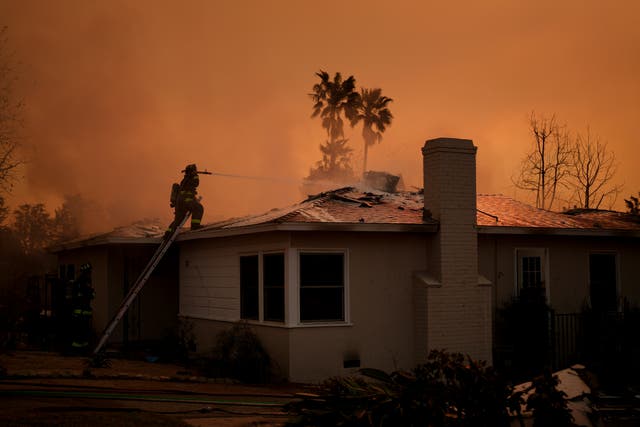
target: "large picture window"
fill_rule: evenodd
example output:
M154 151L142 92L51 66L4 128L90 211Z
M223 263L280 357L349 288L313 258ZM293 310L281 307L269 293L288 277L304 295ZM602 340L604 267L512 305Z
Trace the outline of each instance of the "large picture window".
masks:
M345 280L344 253L315 253L301 252L300 257L300 322L307 322L345 321Z

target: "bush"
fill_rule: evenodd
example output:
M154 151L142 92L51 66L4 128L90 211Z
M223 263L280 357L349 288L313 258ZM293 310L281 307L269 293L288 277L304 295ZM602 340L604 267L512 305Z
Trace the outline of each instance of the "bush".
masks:
M250 326L244 322L237 322L233 327L218 334L214 350L213 361L215 365L214 370L218 371L216 376L230 377L248 383L264 383L271 380L271 358Z
M317 394L305 395L302 400L288 404L288 410L297 417L289 422L287 426L434 426L507 426L509 422L508 408L511 404L511 388L497 376L493 369L460 354L432 350L426 363L409 372L399 370L389 374L383 371L372 369L360 369L361 377L331 378L322 384Z
M532 385L533 393L527 398L527 409L533 411L533 427L539 427L552 426L556 427L573 426L573 417L568 408L565 393L556 389L559 382L557 377L552 375L548 369L544 374L534 379Z
M500 349L511 349L507 354L496 353L494 362L496 367L502 372L508 372L511 377L518 381L527 379L540 374L551 364L552 343L550 333L550 323L552 312L543 295L530 292L523 295L507 304L496 313L496 343Z

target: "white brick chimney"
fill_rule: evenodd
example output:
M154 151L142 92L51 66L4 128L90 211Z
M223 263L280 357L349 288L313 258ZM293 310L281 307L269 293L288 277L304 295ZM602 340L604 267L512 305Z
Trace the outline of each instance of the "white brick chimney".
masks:
M425 216L439 221L439 232L427 242L427 272L416 276L415 296L416 330L416 358L418 363L424 361L430 349L441 349L468 354L474 358L492 362L491 287L479 284L476 218L476 149L471 140L448 138L439 138L426 141L422 149L424 169L424 200Z

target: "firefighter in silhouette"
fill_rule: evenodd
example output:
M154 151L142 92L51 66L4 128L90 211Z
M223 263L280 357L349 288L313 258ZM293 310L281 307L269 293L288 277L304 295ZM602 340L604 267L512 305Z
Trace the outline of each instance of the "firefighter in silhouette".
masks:
M72 282L72 302L71 325L71 338L72 336L71 349L73 352L82 353L86 352L88 348L92 333L92 310L91 303L95 295L92 285L91 275L92 267L90 263L81 264L79 276Z
M180 184L173 184L170 206L174 208L174 220L165 233L165 237L171 235L180 224L185 216L191 212L191 229L194 230L201 228L201 220L203 215L204 209L202 205L196 197L199 180L197 168L195 164L186 165L184 172L184 176Z

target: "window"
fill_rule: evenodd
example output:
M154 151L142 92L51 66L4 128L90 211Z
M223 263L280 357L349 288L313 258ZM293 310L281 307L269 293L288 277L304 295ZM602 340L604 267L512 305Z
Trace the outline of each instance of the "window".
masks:
M264 320L271 321L284 322L284 316L285 268L284 253L263 254L263 282L264 304L263 308L264 312Z
M300 253L300 322L345 321L345 306L344 253Z
M240 318L250 320L259 320L259 260L258 255L240 256Z
M616 311L618 307L616 263L616 254L612 253L592 253L589 257L590 298L592 309L596 312Z
M532 248L528 249L517 249L517 295L521 298L530 299L547 298L546 273L545 269L546 259L546 250L542 248Z
M247 320L260 320L280 322L285 322L285 313L284 297L285 291L285 260L284 253L269 253L265 254L240 256L240 318ZM259 310L262 302L262 312ZM262 268L262 274L259 273Z
M521 258L522 266L522 288L543 287L542 281L541 260L541 256L524 256Z

